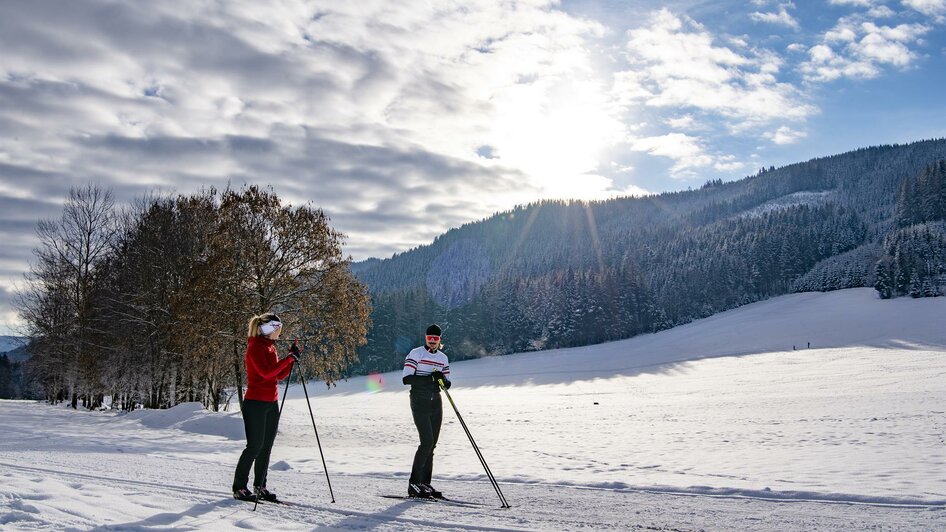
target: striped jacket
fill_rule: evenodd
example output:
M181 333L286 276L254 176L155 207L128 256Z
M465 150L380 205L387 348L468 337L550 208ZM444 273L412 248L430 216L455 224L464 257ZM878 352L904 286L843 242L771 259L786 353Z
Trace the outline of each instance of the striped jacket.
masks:
M427 376L437 370L441 371L448 380L450 376L449 362L446 354L439 350L431 354L425 347L421 346L414 349L408 353L404 364L402 376L407 377L412 375L423 376Z

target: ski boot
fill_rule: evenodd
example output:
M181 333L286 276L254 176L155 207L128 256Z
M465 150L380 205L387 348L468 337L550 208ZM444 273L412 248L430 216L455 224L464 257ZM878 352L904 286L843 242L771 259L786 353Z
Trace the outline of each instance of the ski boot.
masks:
M255 493L259 500L269 502L276 503L280 502L275 494L271 492L265 487L260 487L256 486L255 489Z
M246 487L233 491L233 495L234 499L244 501L248 501L252 502L257 500L257 496L248 489Z
M408 498L433 498L432 494L429 493L423 484L418 484L410 483L408 490Z
M430 484L421 484L421 486L431 498L440 499L446 499L441 492L432 487Z

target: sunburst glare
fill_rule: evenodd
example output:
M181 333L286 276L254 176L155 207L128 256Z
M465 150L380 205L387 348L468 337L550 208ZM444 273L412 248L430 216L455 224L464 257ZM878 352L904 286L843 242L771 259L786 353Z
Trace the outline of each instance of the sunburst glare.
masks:
M595 174L606 151L624 137L624 125L614 118L607 95L600 83L589 81L558 81L553 84L546 82L516 85L508 90L498 105L493 144L501 162L521 169L541 188L540 197L547 198L597 199L615 195L611 179Z

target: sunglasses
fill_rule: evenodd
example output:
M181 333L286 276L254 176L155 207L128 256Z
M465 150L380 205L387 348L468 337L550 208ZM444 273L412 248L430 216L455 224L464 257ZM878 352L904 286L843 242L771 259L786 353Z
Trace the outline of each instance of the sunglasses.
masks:
M428 335L425 337L427 342L440 342L440 336L434 335Z

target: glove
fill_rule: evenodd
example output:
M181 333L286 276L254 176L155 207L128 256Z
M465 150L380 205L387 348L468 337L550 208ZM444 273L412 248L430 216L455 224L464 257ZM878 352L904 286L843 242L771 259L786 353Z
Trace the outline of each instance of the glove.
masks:
M299 347L295 341L289 348L289 353L292 358L297 362L301 359L301 353Z
M450 389L451 383L441 371L436 370L430 374L433 380L433 381L439 385L442 382L443 389Z
M429 385L432 381L429 375L408 375L401 378L404 385L409 385L413 386L415 385L422 386Z

